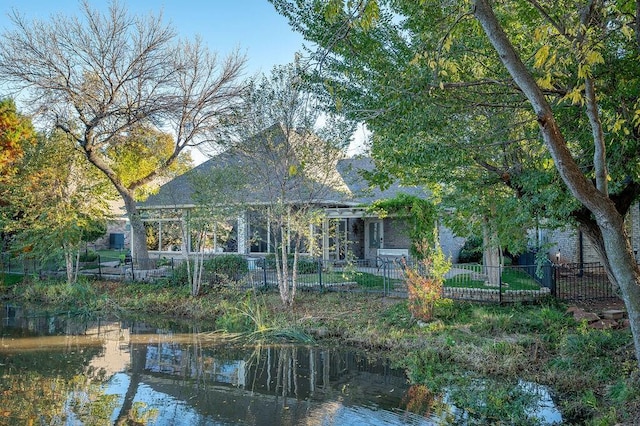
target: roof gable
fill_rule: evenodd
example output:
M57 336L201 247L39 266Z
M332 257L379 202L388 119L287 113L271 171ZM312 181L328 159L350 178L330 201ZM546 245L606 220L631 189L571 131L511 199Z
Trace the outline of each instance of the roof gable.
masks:
M299 202L323 205L346 206L367 205L378 199L392 198L401 192L423 198L429 195L419 187L404 187L396 183L384 190L369 185L362 175L362 171L373 171L375 166L372 159L367 157L343 158L339 152L325 152L318 137L309 142L309 135L297 133L287 135L283 126L274 125L263 132L212 158L162 186L156 194L150 196L145 202L139 203L140 209L190 207L201 204L198 199L204 196L198 193L196 182L206 182L207 177L222 174L223 181L226 173L230 178L242 175L246 179L241 189L236 188L233 194L226 194L229 200L251 204L269 204L275 199L287 198L286 202L294 203ZM212 180L210 185L222 185L224 182ZM304 169L304 173L297 173L297 168Z

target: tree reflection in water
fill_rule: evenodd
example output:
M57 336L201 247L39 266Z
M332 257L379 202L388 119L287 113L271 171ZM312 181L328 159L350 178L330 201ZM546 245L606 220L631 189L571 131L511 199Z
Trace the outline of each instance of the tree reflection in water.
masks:
M81 323L67 317L33 317L18 307L6 311L1 331L0 366L3 403L0 424L85 424L89 425L134 424L266 424L333 424L354 422L360 415L380 424L407 424L407 417L399 409L407 384L403 373L390 369L386 362L361 354L335 349L293 345L238 347L193 327L189 330L165 329L139 322L129 323L99 320ZM417 416L409 423L418 424L425 420Z
M248 348L232 344L215 333L208 333L191 324L186 327L169 326L159 327L150 323L97 320L83 323L67 317L32 316L20 308L8 308L5 312L0 329L0 424L170 425L193 424L312 425L363 424L436 424L449 419L463 422L490 406L486 401L498 394L527 403L516 407L524 417L544 424L562 420L549 395L531 384L498 384L480 379L471 382L465 387L448 389L446 396L432 394L430 390L420 385L409 386L403 372L392 369L386 361L367 354L327 347L292 345L260 345ZM457 409L452 402L469 409Z

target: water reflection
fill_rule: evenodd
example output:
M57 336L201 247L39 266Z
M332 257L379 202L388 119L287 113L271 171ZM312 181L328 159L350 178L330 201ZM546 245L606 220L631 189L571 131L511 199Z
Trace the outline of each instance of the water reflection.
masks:
M450 387L444 395L436 395L423 385L409 386L403 372L390 368L389 363L370 354L326 347L288 345L241 347L230 344L218 334L204 332L194 324L161 326L139 321L83 321L63 316L36 316L16 307L5 307L0 333L0 424L135 425L390 425L483 424L476 415L486 406L496 385L488 380L473 379L463 388ZM562 419L545 388L521 381L506 390L512 399L531 398L531 404L517 408L526 411L523 417L538 424L561 423Z
M168 330L140 322L104 321L80 322L64 317L32 317L18 307L6 308L1 330L0 365L3 406L0 423L89 424L217 425L222 424L282 425L381 424L431 424L427 419L401 409L408 386L404 373L390 368L387 362L368 355L331 348L295 346L262 346L243 348L223 343L216 334Z

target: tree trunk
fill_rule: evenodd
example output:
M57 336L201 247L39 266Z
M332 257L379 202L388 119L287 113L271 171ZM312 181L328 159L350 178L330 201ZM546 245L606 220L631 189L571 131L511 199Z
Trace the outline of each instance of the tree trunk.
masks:
M636 263L624 223L624 217L616 208L615 204L607 193L596 187L583 173L573 158L562 133L555 119L552 109L534 78L522 61L505 33L487 0L475 0L474 13L491 43L499 55L501 61L517 85L529 101L537 115L539 127L545 143L564 182L574 197L593 214L604 241L604 258L610 264L612 276L619 287L626 306L634 341L636 360L640 367L640 270ZM606 158L604 151L598 158L594 158L595 162L604 162Z
M599 226L602 232L607 259L610 264L613 275L618 285L625 304L634 341L636 358L640 367L640 270L637 265L629 239L627 235L625 226L622 218L606 217L601 223L599 220Z
M69 284L70 285L74 283L73 274L74 269L73 260L73 254L71 250L66 247L64 247L65 268L66 270L67 284Z
M619 291L619 285L614 274L606 253L605 245L601 230L593 220L582 221L578 218L579 224L579 228L591 243L594 250L597 254L604 269L609 281L616 291Z
M114 186L124 201L125 207L132 231L131 252L133 262L138 264L143 268L147 268L149 263L149 255L146 242L146 231L135 202L134 195L134 188L127 188L107 162L96 153L93 149L88 149L90 147L84 146L85 154L90 162L105 174Z
M487 278L486 285L498 287L500 285L501 269L501 258L500 247L498 242L498 238L495 232L491 227L486 218L483 224L483 271Z
M288 255L286 236L286 229L283 225L280 228L281 235L280 242L281 245L280 250L280 254L282 263L281 268L280 287L280 291L281 299L285 306L290 306L291 302L289 283L289 278ZM277 258L276 254L276 263L278 263Z
M127 191L118 190L125 203L125 207L132 231L131 252L133 262L138 264L143 268L147 268L149 261L149 256L146 239L146 230L132 194Z

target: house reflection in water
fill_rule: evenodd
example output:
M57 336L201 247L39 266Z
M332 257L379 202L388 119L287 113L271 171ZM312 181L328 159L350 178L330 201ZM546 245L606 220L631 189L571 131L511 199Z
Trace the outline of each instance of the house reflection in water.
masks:
M207 334L189 333L181 334L137 324L131 327L129 347L130 361L125 377L118 375L118 384L109 391L119 393L123 400L117 419L124 417L136 401L158 411L159 423L189 420L201 424L224 422L261 425L288 424L336 424L363 416L371 421L378 418L382 424L405 424L410 416L420 424L426 419L402 412L399 408L408 385L403 372L391 369L387 362L363 353L349 352L341 349L291 345L242 347L211 341Z
M4 342L0 352L8 366L19 358L23 367L27 358L34 372L53 368L52 360L56 360L55 374L68 381L80 372L103 381L104 395L114 395L117 401L111 417L113 424L126 422L139 407L153 413L151 424L253 424L257 425L298 424L357 424L365 417L368 424L408 424L422 424L426 419L405 413L399 408L408 385L402 372L391 369L386 362L367 355L331 348L286 345L274 346L239 347L215 340L207 333L180 333L156 328L152 325L114 321L81 322L67 316L32 316L17 307L6 308L0 329ZM73 408L67 405L67 417L74 418Z
M296 424L300 421L314 419L324 424L330 419L342 418L348 410L360 411L373 409L377 414L367 413L367 417L396 416L408 385L403 373L392 369L383 360L369 359L366 355L334 349L299 346L274 346L256 347L251 349L166 342L134 345L134 351L141 355L132 359L144 360L144 366L133 365L133 370L140 368L145 376L144 383L155 395L162 394L193 406L202 418L235 421L252 424L277 424L274 419L282 419L283 424Z

